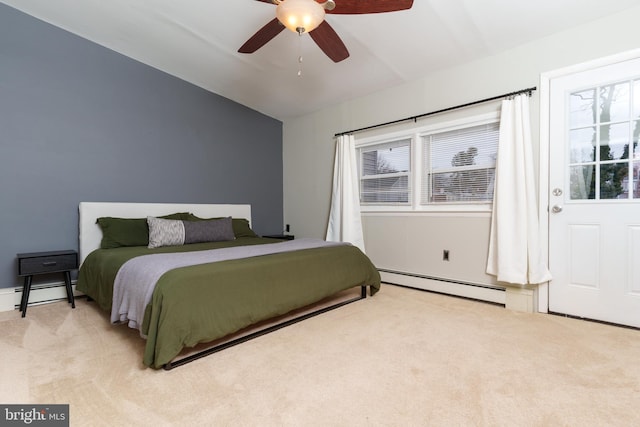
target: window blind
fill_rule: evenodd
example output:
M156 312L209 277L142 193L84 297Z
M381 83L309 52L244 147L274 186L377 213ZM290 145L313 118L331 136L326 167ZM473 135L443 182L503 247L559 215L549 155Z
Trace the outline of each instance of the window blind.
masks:
M440 203L475 202L490 202L493 197L493 187L499 130L499 123L497 122L426 135L422 137L424 159L423 163L421 204Z

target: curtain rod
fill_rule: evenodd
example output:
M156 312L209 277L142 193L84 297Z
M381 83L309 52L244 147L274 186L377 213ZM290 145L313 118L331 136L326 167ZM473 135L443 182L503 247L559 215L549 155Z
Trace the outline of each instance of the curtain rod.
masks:
M521 94L526 93L530 96L533 91L537 89L537 87L530 87L532 88L523 89L501 95L467 103L435 111L392 121L343 132L338 133L334 135L336 137L344 135L363 131L400 123L407 121L412 121L416 122L420 118L467 107L474 105Z

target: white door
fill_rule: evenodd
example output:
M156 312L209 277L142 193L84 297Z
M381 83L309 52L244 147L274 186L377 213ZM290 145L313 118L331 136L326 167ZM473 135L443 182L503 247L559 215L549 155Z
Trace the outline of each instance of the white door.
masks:
M632 326L640 327L640 149L638 142L640 131L640 58L608 65L552 79L550 83L549 152L549 267L554 279L549 285L549 311Z

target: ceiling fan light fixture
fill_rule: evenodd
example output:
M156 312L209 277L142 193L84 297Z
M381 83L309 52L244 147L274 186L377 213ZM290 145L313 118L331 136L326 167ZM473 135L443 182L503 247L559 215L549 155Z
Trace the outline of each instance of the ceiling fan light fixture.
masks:
M276 13L277 19L287 28L295 33L310 32L319 26L323 22L325 15L325 8L314 0L284 0L277 4Z

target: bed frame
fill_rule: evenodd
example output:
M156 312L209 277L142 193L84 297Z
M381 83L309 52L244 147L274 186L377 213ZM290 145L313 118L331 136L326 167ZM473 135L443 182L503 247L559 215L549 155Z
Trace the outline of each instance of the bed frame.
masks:
M160 216L178 212L189 212L197 216L205 218L222 217L246 218L251 225L251 206L247 204L192 204L170 203L138 203L116 202L80 202L79 207L79 260L80 266L88 254L100 247L102 232L96 220L101 217L136 218L143 218L147 216ZM164 365L166 371L233 346L278 330L315 316L366 298L366 286L361 286L360 292L358 296L332 303L292 317L285 317L281 320L258 329L254 328L243 334L236 334L237 338L232 338L226 341L220 341L211 347L205 349L174 360Z

